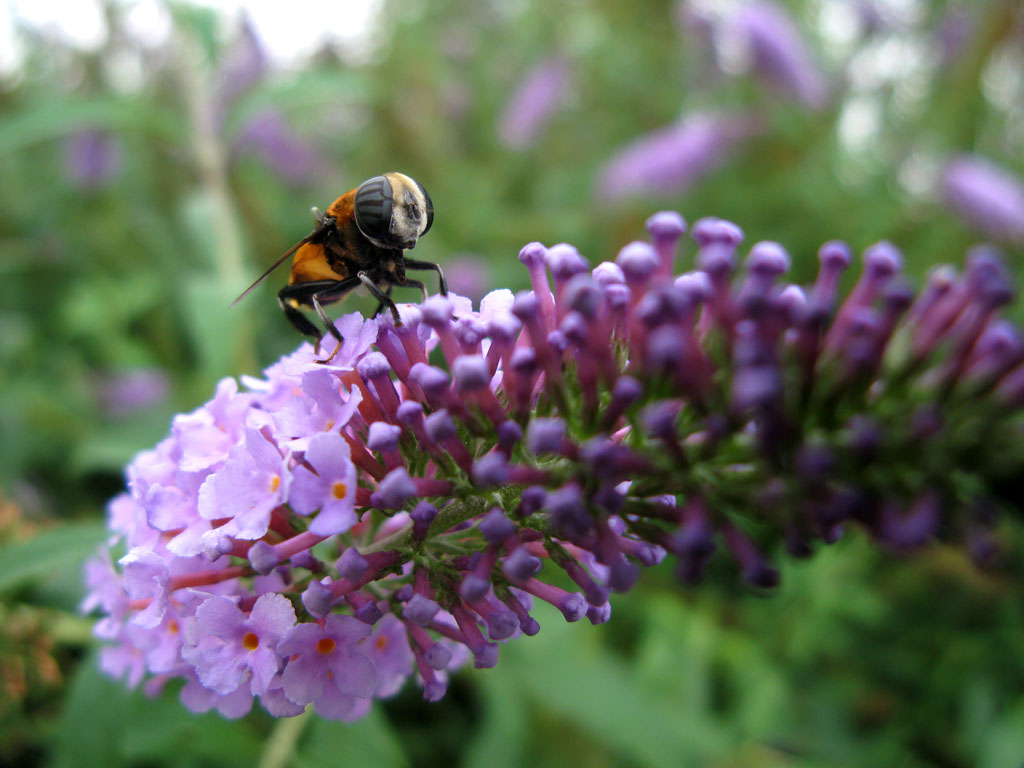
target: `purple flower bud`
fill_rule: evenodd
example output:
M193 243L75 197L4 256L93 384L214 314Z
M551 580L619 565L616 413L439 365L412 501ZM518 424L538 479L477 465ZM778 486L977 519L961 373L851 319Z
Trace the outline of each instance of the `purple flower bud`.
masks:
M588 605L586 616L592 625L598 625L606 623L610 620L612 611L610 602L606 602L600 605Z
M512 314L502 313L490 319L488 327L488 333L494 340L504 342L512 342L517 338L523 326L522 322Z
M547 344L556 352L560 354L569 348L569 340L561 330L554 330L547 335Z
M629 303L631 295L631 290L627 285L615 283L605 285L603 289L605 301L609 308L614 311L622 309Z
M453 373L456 389L461 392L467 392L479 390L488 386L491 378L486 361L482 355L463 355L455 360L453 366Z
M445 325L451 321L452 313L452 306L451 301L446 297L438 294L434 294L427 298L421 305L421 310L423 322L434 329Z
M503 485L508 480L508 460L505 454L497 450L473 461L472 477L475 484L481 488L485 488Z
M450 378L447 372L435 366L431 366L423 363L416 363L410 370L410 379L422 388L428 396L437 396L447 389L450 382Z
M374 422L370 424L367 439L367 446L370 450L377 451L388 451L397 449L399 439L401 435L401 427L383 422Z
M356 608L353 612L353 617L367 625L372 626L383 617L383 612L376 602L369 600Z
M590 326L585 317L575 310L567 313L560 324L560 330L568 340L579 347L585 345L588 337L588 330Z
M592 530L594 521L584 501L580 487L573 482L548 494L545 504L545 508L549 515L553 528L570 541L576 541L584 539Z
M884 281L896 274L901 270L903 260L901 252L893 245L887 241L882 241L867 248L863 255L865 277L873 281Z
M684 218L676 211L660 211L649 217L645 223L646 228L657 246L659 241L667 242L674 246L676 241L688 230Z
M733 378L731 391L733 407L741 412L775 402L781 396L782 388L781 372L777 366L765 365L737 369Z
M472 603L478 601L486 594L490 587L489 581L481 577L471 573L466 576L461 583L459 589L459 594L465 602Z
M350 581L357 582L361 579L369 566L366 558L361 555L355 547L348 547L342 554L337 564L339 574Z
M642 418L645 429L649 434L658 437L676 437L676 420L681 407L680 403L671 401L659 401L649 405L643 410Z
M583 595L579 593L566 593L562 599L556 606L562 613L567 622L573 622L578 621L586 615L589 607Z
M603 302L603 292L594 283L590 275L582 274L577 274L567 283L562 300L566 306L588 318L593 318L597 313Z
M510 365L513 371L521 375L529 375L535 371L538 365L536 350L530 347L518 347L513 353L510 360Z
M361 376L367 379L374 379L381 376L389 375L391 371L391 367L384 355L379 352L371 351L361 358L357 364L357 370Z
M498 425L497 431L498 441L498 450L503 452L506 456L510 456L514 447L523 437L523 433L521 428L515 421L507 420Z
M452 654L450 650L439 643L434 643L424 654L427 664L432 668L436 670L442 670L448 667L451 662ZM444 696L445 690L442 688L437 698L427 698L428 701L435 701ZM427 692L425 692L425 697L427 696Z
M745 239L743 231L738 225L723 219L712 217L706 217L698 220L692 227L691 236L701 250L713 244L718 244L734 248Z
M418 495L416 486L405 467L399 467L388 473L379 484L379 489L371 495L371 504L377 507L387 509L401 509L410 500Z
M730 274L734 268L734 247L715 242L701 248L697 256L698 267L714 279L720 279Z
M566 446L566 426L564 420L560 418L536 418L531 421L527 427L526 444L531 453L538 455L545 453L560 453L564 451Z
M847 243L836 240L825 242L819 249L818 256L822 268L825 269L838 272L848 267L852 261L852 253Z
M643 283L653 275L659 264L658 254L650 244L640 241L634 241L623 247L619 252L616 258L616 263L622 270L628 283L632 284Z
M424 501L420 501L410 514L413 524L413 534L416 539L421 540L425 537L431 524L438 514L438 510L431 503Z
M530 291L522 291L516 294L512 308L512 314L524 323L531 318L535 316L539 310L539 302L534 292Z
M592 270L592 276L594 283L602 287L612 284L620 284L625 282L625 276L621 268L616 263L606 261L601 263Z
M423 408L421 404L417 402L408 400L402 402L397 409L397 418L404 423L410 424L423 418Z
M406 604L403 610L403 618L419 626L428 627L440 609L436 602L422 595L417 593Z
M478 525L479 530L488 542L496 545L501 543L509 536L514 534L516 530L516 526L504 513L500 508L494 506Z
M511 554L502 561L503 571L510 580L516 583L520 583L525 581L535 574L540 571L542 563L539 559L529 554L525 547L519 546Z
M575 247L566 243L560 243L548 248L545 258L546 264L556 280L565 281L576 275L586 271L589 266L585 258L581 256Z
M436 443L442 443L450 438L457 437L457 430L453 419L449 412L445 409L441 409L427 416L425 420L426 431L432 441Z
M532 242L523 247L519 253L519 260L528 267L543 265L545 262L546 247L538 242Z
M618 377L612 390L612 402L621 404L620 410L623 410L637 400L643 392L643 385L636 379L630 376L625 375Z
M280 560L273 546L262 540L256 542L250 548L247 554L250 563L253 569L258 573L262 575L267 575L279 564Z
M309 584L306 590L302 593L301 600L303 605L311 615L318 618L322 618L328 614L334 601L334 597L330 590L324 585L320 581L312 580Z
M778 243L770 241L760 241L753 246L746 262L746 268L751 274L769 282L788 270L790 261L787 251Z
M547 492L545 488L541 486L529 486L523 490L520 498L521 516L528 516L534 514L543 508L547 499Z
M653 373L664 374L672 374L678 371L683 364L687 349L687 342L675 327L668 325L657 327L649 336L647 343L647 369Z
M324 565L322 561L312 555L311 550L306 549L292 555L289 559L290 564L295 568L302 568L317 574L322 573L324 569Z

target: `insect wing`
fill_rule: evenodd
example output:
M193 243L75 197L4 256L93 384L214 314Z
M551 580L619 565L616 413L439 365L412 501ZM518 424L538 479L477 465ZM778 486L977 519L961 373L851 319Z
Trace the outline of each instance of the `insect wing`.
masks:
M232 302L231 306L235 306L248 295L257 287L276 269L297 251L301 247L311 240L312 234L302 239L294 245L280 257L240 295Z

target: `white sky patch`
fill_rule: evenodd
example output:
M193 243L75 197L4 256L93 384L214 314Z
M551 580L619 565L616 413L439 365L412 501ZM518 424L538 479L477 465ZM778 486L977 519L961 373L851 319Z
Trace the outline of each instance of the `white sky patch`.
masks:
M878 102L870 96L856 96L848 100L844 105L840 114L838 125L838 137L842 146L850 153L861 153L872 147L881 126L881 111Z
M96 50L106 42L108 31L101 7L96 0L66 0L62 2L42 2L38 0L6 0L6 17L43 32L53 34L60 39L81 50Z
M268 54L275 64L290 66L298 64L327 44L337 44L346 55L358 60L373 55L383 0L337 0L331 3L313 0L191 0L192 4L218 10L225 20L227 29L245 13L249 18ZM98 0L0 0L0 72L13 72L18 69L22 55L15 30L20 25L51 34L82 50L96 50L106 42L108 31ZM164 3L159 0L119 0L126 12L126 24L130 32L144 47L159 47L171 36L171 21Z

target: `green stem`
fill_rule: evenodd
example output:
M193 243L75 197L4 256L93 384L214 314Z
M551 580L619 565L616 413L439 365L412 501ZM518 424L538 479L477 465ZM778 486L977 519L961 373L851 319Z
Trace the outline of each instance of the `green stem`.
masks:
M444 533L453 527L482 514L489 504L487 499L474 496L457 500L440 510L430 527L427 535ZM409 547L412 543L412 524L372 544L362 552L367 553L393 549L401 549Z
M258 768L284 768L292 763L296 752L296 746L303 730L310 717L309 709L295 717L280 719L271 732L265 744L258 763Z

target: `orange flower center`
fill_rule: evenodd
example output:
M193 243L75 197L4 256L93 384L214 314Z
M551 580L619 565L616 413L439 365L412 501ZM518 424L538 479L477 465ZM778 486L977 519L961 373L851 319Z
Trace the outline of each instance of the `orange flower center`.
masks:
M345 498L347 494L347 486L344 482L338 481L333 484L332 489L332 494L334 498L340 500Z
M171 634L178 634L180 630L179 624L176 620L172 620L168 622L167 631Z
M332 638L326 637L319 640L316 645L316 649L318 653L325 655L329 654L334 651L336 644Z
M384 651L389 644L389 640L387 636L381 633L374 641L375 648L379 651Z
M279 487L281 482L280 475L274 474L271 478L269 486L269 493L275 493Z
M244 648L250 651L256 650L259 646L259 638L254 632L249 632L244 635L242 642Z

